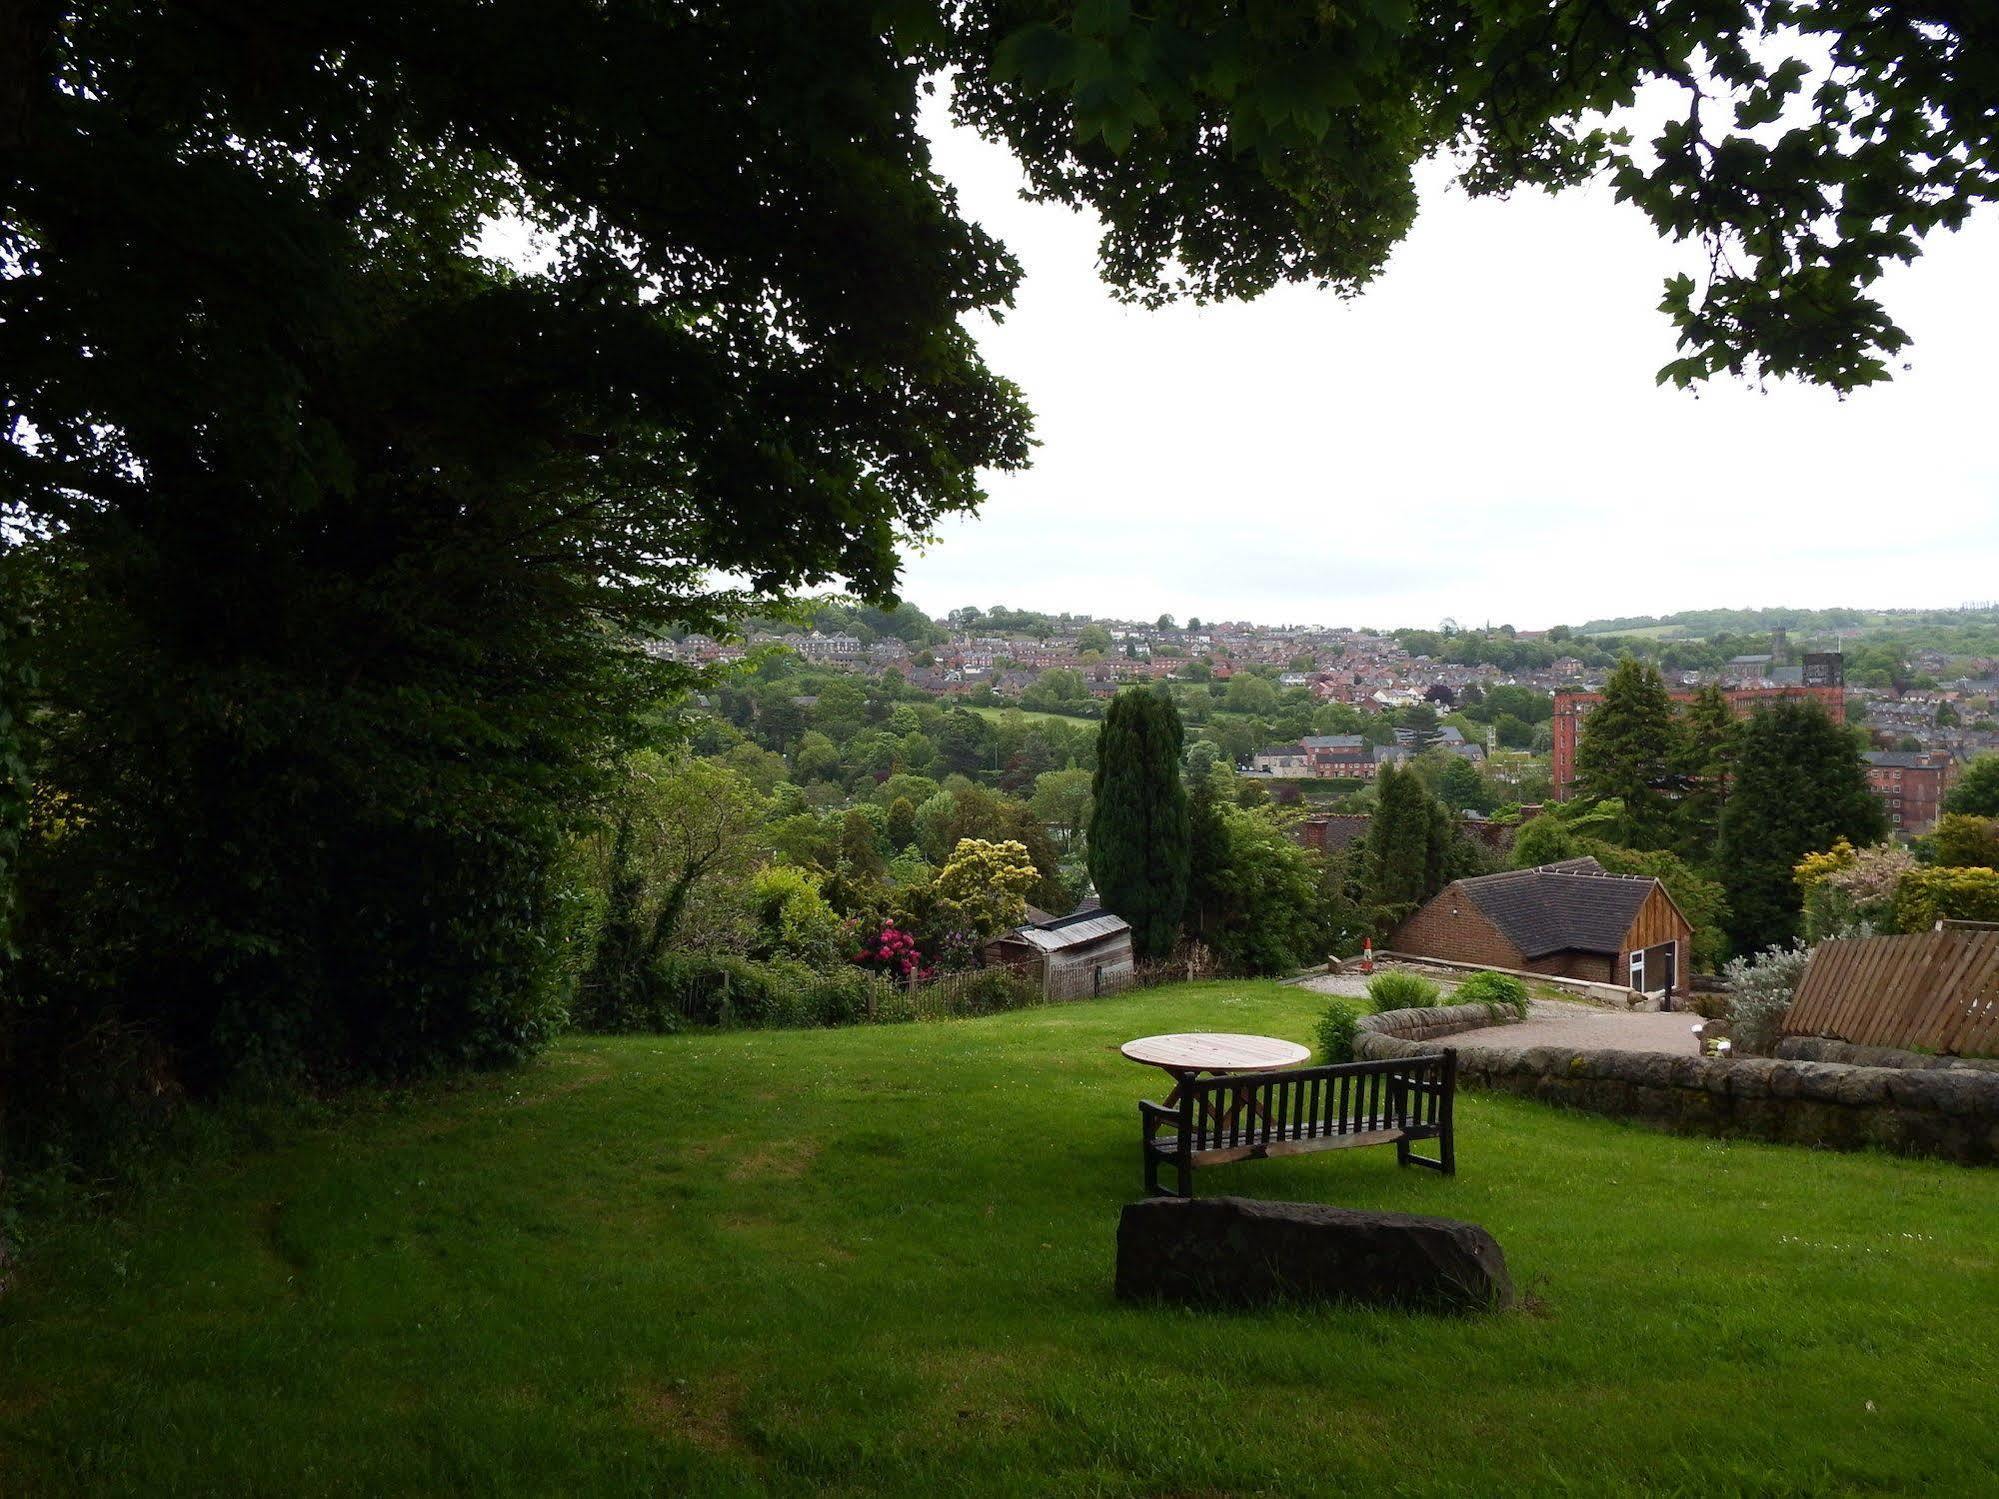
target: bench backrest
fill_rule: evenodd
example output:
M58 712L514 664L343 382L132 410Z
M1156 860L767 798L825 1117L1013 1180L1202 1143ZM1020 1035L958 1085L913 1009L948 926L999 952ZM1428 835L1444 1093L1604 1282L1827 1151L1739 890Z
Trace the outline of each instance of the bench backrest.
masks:
M1447 1050L1414 1057L1349 1063L1262 1073L1208 1077L1183 1084L1179 1104L1183 1131L1200 1131L1214 1147L1254 1146L1287 1139L1305 1139L1391 1129L1439 1129L1449 1120L1455 1083L1456 1053Z

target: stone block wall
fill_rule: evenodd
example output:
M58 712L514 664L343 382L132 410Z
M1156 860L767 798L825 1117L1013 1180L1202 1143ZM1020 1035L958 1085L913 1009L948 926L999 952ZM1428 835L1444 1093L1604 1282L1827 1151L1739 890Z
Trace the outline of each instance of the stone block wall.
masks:
M1712 1058L1552 1047L1480 1047L1458 1049L1458 1080L1469 1089L1506 1092L1566 1107L1657 1123L1679 1131L1846 1149L1872 1147L1972 1164L1999 1164L1999 1072L1965 1067L1890 1067L1776 1058ZM1363 1018L1353 1046L1356 1058L1382 1059L1433 1051L1443 1037L1495 1023L1481 1006L1462 1006L1429 1011L1399 1011Z
M1921 1070L1964 1070L1999 1073L1999 1058L1965 1058L1884 1047L1858 1045L1836 1039L1812 1037L1783 1037L1775 1045L1775 1056L1780 1059Z
M1360 1017L1354 1041L1354 1054L1357 1061L1404 1056L1436 1050L1433 1041L1469 1030L1487 1027L1511 1018L1482 1004L1473 1004L1396 1010Z

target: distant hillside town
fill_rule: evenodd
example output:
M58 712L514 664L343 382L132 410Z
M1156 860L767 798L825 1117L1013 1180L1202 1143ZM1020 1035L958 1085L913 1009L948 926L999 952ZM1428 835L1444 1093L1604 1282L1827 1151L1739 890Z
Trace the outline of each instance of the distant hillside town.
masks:
M1738 716L1787 697L1809 699L1866 733L1870 776L1898 833L1926 832L1960 764L1999 745L1999 628L1978 615L1910 611L1908 639L1891 632L1897 616L1831 610L1805 619L1838 621L1795 640L1783 624L1759 635L1687 635L1681 625L1651 623L1639 634L1602 633L1602 628L1379 630L1158 618L1150 621L966 607L934 620L906 604L885 611L835 600L814 604L799 622L751 621L736 635L661 635L644 643L659 658L709 668L791 661L796 670L857 676L939 704L1096 718L1118 690L1134 683L1169 683L1185 709L1190 688L1214 711L1190 715L1191 739L1209 739L1244 778L1267 781L1282 799L1368 783L1380 769L1434 750L1476 766L1497 805L1540 793L1563 800L1573 785L1578 736L1611 668L1625 654L1658 664L1677 701L1718 685ZM1987 647L1981 654L1920 644L1923 638Z

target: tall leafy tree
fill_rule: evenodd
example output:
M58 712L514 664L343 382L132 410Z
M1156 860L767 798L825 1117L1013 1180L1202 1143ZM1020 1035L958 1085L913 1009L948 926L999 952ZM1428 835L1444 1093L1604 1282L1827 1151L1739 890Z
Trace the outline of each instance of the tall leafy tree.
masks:
M623 752L649 735L642 709L686 676L620 644L637 627L711 628L745 601L713 576L768 594L844 575L870 595L892 589L898 536L977 503L980 469L1024 460L1027 421L1015 391L982 367L961 316L1009 298L1017 272L1000 247L957 214L917 128L917 66L863 9L811 6L253 4L8 6L0 50L0 481L9 541L34 553L42 680L36 776L72 817L26 869L23 980L42 996L52 1044L103 1017L147 1027L197 1087L238 1070L395 1073L524 1055L562 1020L558 928L565 839L600 810ZM502 217L544 237L530 269L495 264L482 237Z
M1287 972L1322 958L1330 945L1345 934L1338 921L1337 893L1317 855L1299 846L1272 810L1213 807L1219 837L1211 844L1218 861L1208 887L1214 899L1205 913L1204 937L1230 971L1264 974Z
M31 684L18 639L19 623L10 617L11 609L0 606L0 965L7 965L14 956L12 926L19 855L28 824L29 785L22 717ZM0 1048L4 1048L8 997L5 979L0 977ZM4 1066L4 1053L0 1051L0 1066Z
M1799 931L1803 898L1794 878L1795 867L1807 854L1831 848L1841 837L1860 847L1886 836L1886 818L1870 787L1853 737L1831 719L1817 703L1786 700L1759 709L1744 726L1731 789L1722 813L1716 862L1729 906L1728 933L1736 952L1745 954L1791 940Z
M759 834L766 804L743 777L717 761L642 752L632 757L616 804L604 883L608 895L593 957L578 1000L584 1018L602 1024L641 1005L652 990L656 964L672 944L692 901L703 884L730 880L745 875L766 847Z
M1133 926L1135 951L1142 957L1156 960L1169 954L1180 926L1188 889L1190 834L1187 794L1181 778L1182 724L1171 701L1141 689L1122 692L1110 704L1098 740L1098 763L1091 788L1094 800L1088 831L1088 866L1102 904Z
M1946 811L1990 818L1999 818L1999 753L1987 753L1974 759L1944 798L1944 807Z
M1583 722L1575 759L1577 795L1588 804L1616 802L1622 806L1615 823L1617 840L1635 848L1656 848L1665 840L1669 804L1665 791L1676 734L1673 706L1658 668L1625 656L1610 673L1599 701Z
M1436 792L1447 805L1457 810L1492 811L1498 803L1492 789L1471 762L1458 755L1450 755L1438 776Z
M1049 0L981 0L962 11L960 116L1012 143L1038 196L1096 210L1105 226L1099 257L1108 278L1135 300L1252 294L1287 280L1359 288L1377 273L1416 215L1415 167L1449 149L1467 191L1486 195L1527 183L1564 188L1602 174L1664 234L1702 249L1665 289L1681 352L1660 374L1683 386L1720 371L1803 374L1845 389L1885 379L1906 338L1874 295L1882 271L1999 194L1990 21L1980 6L1887 7L1874 0L1727 0L1614 7L1576 3L1412 7L1400 0L1231 6L1180 0L1142 7ZM1642 90L1678 96L1649 140L1635 141L1606 118Z

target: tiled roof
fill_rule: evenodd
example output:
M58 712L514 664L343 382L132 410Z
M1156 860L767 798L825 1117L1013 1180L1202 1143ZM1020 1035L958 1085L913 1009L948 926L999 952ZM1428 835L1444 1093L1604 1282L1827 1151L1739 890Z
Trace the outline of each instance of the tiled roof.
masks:
M1562 951L1619 954L1623 949L1625 934L1658 881L1650 877L1611 875L1595 859L1586 857L1528 869L1472 878L1458 882L1460 889L1529 960Z
M1329 851L1341 850L1368 839L1373 819L1369 813L1333 813L1307 818L1308 823L1322 826L1324 830L1324 847Z
M1334 735L1330 736L1308 736L1299 741L1305 749L1356 749L1365 745L1366 741L1363 735Z

